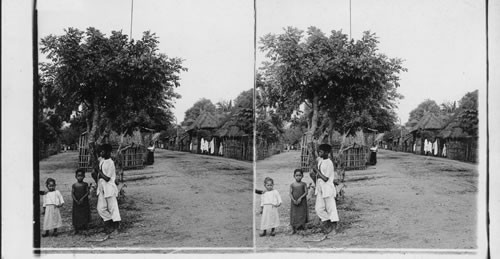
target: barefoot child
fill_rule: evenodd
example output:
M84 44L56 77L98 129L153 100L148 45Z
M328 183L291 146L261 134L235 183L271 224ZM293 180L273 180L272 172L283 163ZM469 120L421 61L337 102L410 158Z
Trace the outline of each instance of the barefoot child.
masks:
M89 197L88 199L90 189L88 184L82 180L85 178L85 169L77 169L75 175L76 180L77 178L77 183L73 184L72 189L73 208L72 215L72 220L74 228L75 234L78 234L79 231L88 228L88 224L90 221L90 210Z
M62 226L62 221L59 208L64 204L63 196L61 194L58 190L55 190L56 185L56 181L49 177L46 181L46 186L48 190L43 197L43 210L42 214L44 214L44 220L43 229L45 230L45 234L42 234L42 237L46 237L49 235L49 231L53 229L53 235L57 237L57 229Z
M308 189L307 184L301 181L303 177L303 173L301 169L296 169L294 172L295 183L294 181L290 186L290 196L291 200L290 213L290 223L292 227L292 234L295 234L298 229L304 229L306 224L308 220L308 211L307 198Z
M281 205L282 201L280 195L277 190L273 190L274 182L272 178L266 177L264 181L264 185L267 191L263 193L261 199L261 212L262 216L261 221L261 229L264 232L259 235L265 237L267 229L271 229L270 235L272 236L276 235L274 234L275 228L279 226L280 222L279 217L278 207Z
M334 177L334 166L332 161L330 160L329 155L331 151L331 146L327 144L321 144L319 147L319 158L317 168L313 168L314 172L317 174L316 189L315 188L316 200L315 209L316 213L321 220L322 229L326 235L336 228L337 223L339 220L335 199L336 195L336 190L333 183Z
M118 193L118 189L116 185L116 172L115 165L111 157L112 146L109 144L102 145L103 155L103 159L100 161L98 175L99 179L98 183L97 192L98 199L97 206L97 211L103 220L105 226L106 232L111 232L119 228L119 226L121 219L117 199Z

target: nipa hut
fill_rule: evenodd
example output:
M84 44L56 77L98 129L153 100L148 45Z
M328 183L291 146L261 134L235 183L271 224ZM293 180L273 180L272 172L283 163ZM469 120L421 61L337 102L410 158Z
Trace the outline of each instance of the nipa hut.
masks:
M450 159L458 160L470 162L477 162L477 137L469 135L461 128L456 120L452 120L439 134L438 137L443 143L440 151L440 155L446 157Z
M186 132L189 136L190 141L190 152L195 153L212 154L210 155L218 154L220 142L215 133L219 125L218 119L212 114L207 112L202 112L197 118L187 129Z
M438 142L437 136L442 128L444 123L442 118L440 118L432 113L426 113L411 130L410 132L413 136L413 150L416 154L429 155L437 155L439 152L439 147L443 144Z
M225 124L219 129L216 133L220 142L220 147L219 154L223 156L228 158L232 158L240 160L245 160L249 161L253 160L253 136L242 131L238 126Z

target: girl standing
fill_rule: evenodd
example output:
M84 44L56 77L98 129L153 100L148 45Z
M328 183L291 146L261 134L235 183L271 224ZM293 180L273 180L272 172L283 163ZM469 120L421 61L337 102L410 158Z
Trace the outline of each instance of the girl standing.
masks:
M259 235L265 237L267 229L271 229L270 235L273 236L275 235L275 228L279 226L280 222L279 217L278 207L281 205L282 201L280 195L278 191L273 189L274 182L272 178L266 177L264 181L264 185L266 189L266 192L262 194L261 199L261 212L262 216L261 221L261 229L264 232Z
M57 236L57 229L62 226L62 221L59 208L64 204L63 196L61 194L58 190L55 190L56 185L56 181L49 177L46 181L46 185L48 192L44 194L43 199L43 210L42 214L44 214L44 220L43 229L45 230L45 234L42 234L42 237L46 237L49 235L49 231L53 229L53 236Z
M90 189L88 184L82 180L85 178L85 173L84 169L77 169L75 173L75 178L77 179L77 183L73 184L72 189L73 208L72 213L72 221L76 235L81 230L88 228L88 224L90 221L90 210L89 197L88 199Z
M308 192L307 184L301 181L303 177L303 173L301 169L296 169L294 172L295 183L294 181L290 186L290 196L291 200L290 215L290 222L293 231L292 234L295 234L298 229L304 229L308 219L307 191Z

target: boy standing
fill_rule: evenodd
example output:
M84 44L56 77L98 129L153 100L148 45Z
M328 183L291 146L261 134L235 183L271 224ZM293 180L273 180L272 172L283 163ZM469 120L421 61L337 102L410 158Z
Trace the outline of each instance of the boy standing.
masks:
M323 144L319 146L319 153L320 159L318 159L318 167L313 169L317 175L316 188L315 190L316 198L315 210L321 221L322 228L325 233L329 233L334 229L336 229L336 225L339 220L335 200L336 192L333 181L334 179L334 167L333 163L328 157L331 150L331 146L327 144Z
M118 189L115 182L116 178L115 166L111 156L112 147L109 143L102 146L103 152L103 158L99 164L99 176L97 195L98 195L97 210L104 222L107 229L118 229L121 219L119 211L117 199L118 193Z

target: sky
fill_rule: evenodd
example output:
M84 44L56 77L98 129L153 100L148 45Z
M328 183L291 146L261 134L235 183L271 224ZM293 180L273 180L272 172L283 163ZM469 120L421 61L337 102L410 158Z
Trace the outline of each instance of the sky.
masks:
M440 104L447 101L457 101L468 92L478 89L482 92L486 85L486 51L485 12L484 1L468 0L351 0L351 20L352 38L359 39L364 31L376 32L379 42L379 51L390 57L397 57L404 60L403 66L407 68L409 72L402 72L399 91L405 98L399 101L396 112L403 124L407 121L410 111L427 98L433 100ZM349 0L317 0L313 1L295 0L257 0L257 39L269 33L282 33L285 27L292 26L305 31L310 26L318 27L328 36L332 30L340 30L349 35ZM259 51L257 55L257 67L259 67L265 55Z
M184 59L183 66L188 68L187 72L181 72L181 86L175 91L183 97L176 101L174 112L178 124L183 120L185 111L201 98L210 99L214 104L223 100L233 100L243 91L253 88L254 66L254 17L253 0L212 0L208 1L196 0L133 0L133 14L131 18L132 0L38 0L39 36L41 38L50 34L63 35L65 28L72 27L84 30L89 27L95 27L108 36L113 30L121 30L129 36L132 21L132 38L139 39L146 30L156 33L159 38L159 52L164 53L171 57L178 57ZM39 58L43 62L43 55Z
M402 123L406 123L410 111L427 98L439 103L457 101L468 92L478 89L482 92L486 84L485 10L483 1L469 0L351 0L352 38L359 39L364 31L374 32L378 36L380 52L392 57L402 58L408 71L401 74L401 86L398 90L404 97L399 103L396 112ZM174 113L179 124L183 119L185 111L201 98L209 98L213 103L236 98L239 93L253 87L254 51L254 9L252 0L186 0L135 0L133 7L133 38L139 38L144 31L149 30L159 35L161 52L171 57L179 57L185 60L183 65L190 70L181 73L181 86L176 90L183 97L176 101ZM61 35L64 28L71 27L82 29L93 26L108 34L113 30L120 30L129 35L131 20L131 0L39 0L39 37L51 34ZM329 35L330 30L340 30L349 35L349 0L317 0L313 1L295 0L256 0L257 39L268 33L281 33L285 27L290 26L305 30L310 26L316 26ZM263 53L257 50L257 68L263 60Z

